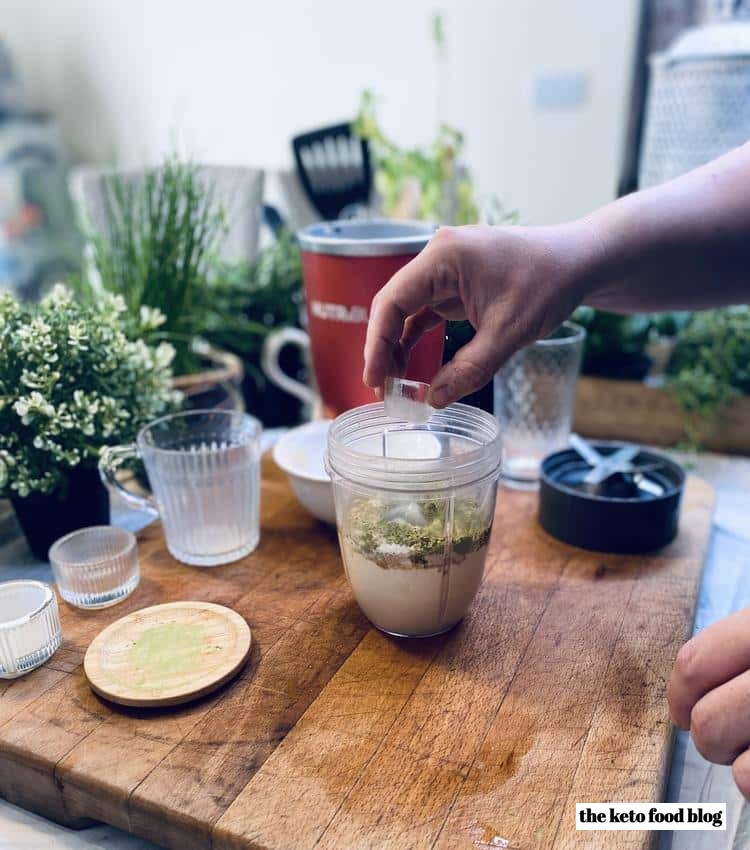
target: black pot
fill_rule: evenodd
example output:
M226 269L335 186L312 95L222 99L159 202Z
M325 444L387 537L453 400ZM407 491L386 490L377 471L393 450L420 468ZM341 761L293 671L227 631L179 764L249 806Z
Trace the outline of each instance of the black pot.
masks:
M109 494L100 479L97 468L74 468L69 472L64 486L51 494L35 493L25 498L15 497L10 498L18 520L33 554L40 560L47 560L49 548L57 539L74 530L93 525L107 525L110 521Z

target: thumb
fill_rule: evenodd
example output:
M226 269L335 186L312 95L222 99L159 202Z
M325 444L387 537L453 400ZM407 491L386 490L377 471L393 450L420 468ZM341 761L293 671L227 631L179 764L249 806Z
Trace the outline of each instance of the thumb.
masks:
M444 365L434 378L431 386L429 403L436 408L441 408L485 386L506 359L523 344L523 340L506 334L502 343L498 342L501 337L499 329L489 324L482 327L471 341L462 347L448 363Z

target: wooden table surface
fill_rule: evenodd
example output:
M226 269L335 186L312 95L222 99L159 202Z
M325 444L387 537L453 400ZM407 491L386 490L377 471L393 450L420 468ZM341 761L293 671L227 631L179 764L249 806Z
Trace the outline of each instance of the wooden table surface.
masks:
M370 628L348 592L333 532L312 522L298 507L281 475L267 464L264 486L263 535L259 551L244 561L207 571L177 565L165 552L158 525L143 533L141 586L131 599L114 609L85 613L63 606L65 645L45 668L0 689L0 791L6 798L63 820L93 817L171 847L457 847L562 848L601 847L601 834L573 831L575 801L658 799L665 781L670 735L663 690L675 653L689 633L701 562L707 546L713 496L710 488L693 479L685 501L682 536L667 550L648 559L587 554L552 541L535 525L533 494L501 492L487 574L470 617L448 636L421 641L393 640ZM248 619L255 637L251 661L238 680L219 694L177 711L151 713L118 709L99 701L87 688L79 666L87 644L104 624L130 610L168 599L193 597L228 604ZM646 847L645 834L607 833L607 847Z

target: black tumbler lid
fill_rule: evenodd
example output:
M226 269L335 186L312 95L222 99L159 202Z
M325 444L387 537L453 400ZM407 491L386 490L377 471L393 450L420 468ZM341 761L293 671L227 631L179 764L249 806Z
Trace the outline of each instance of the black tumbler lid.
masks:
M593 491L582 481L591 468L572 447L550 455L542 462L539 501L539 521L544 530L561 541L584 549L612 553L637 553L655 550L671 542L677 534L680 504L686 474L679 465L664 455L643 448L633 460L634 467L643 467L642 478L628 474L617 474L608 479L601 488ZM607 442L594 442L591 446L605 457L626 444Z

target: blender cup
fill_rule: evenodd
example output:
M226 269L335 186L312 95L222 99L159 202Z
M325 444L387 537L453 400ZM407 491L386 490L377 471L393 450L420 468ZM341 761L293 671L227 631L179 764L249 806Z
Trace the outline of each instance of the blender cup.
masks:
M370 404L342 414L332 423L328 437L327 467L333 483L338 533L346 574L360 607L377 629L401 637L437 635L450 629L464 617L481 583L492 524L501 459L500 429L494 416L460 403L435 412L427 423L415 425L386 416L383 404Z

